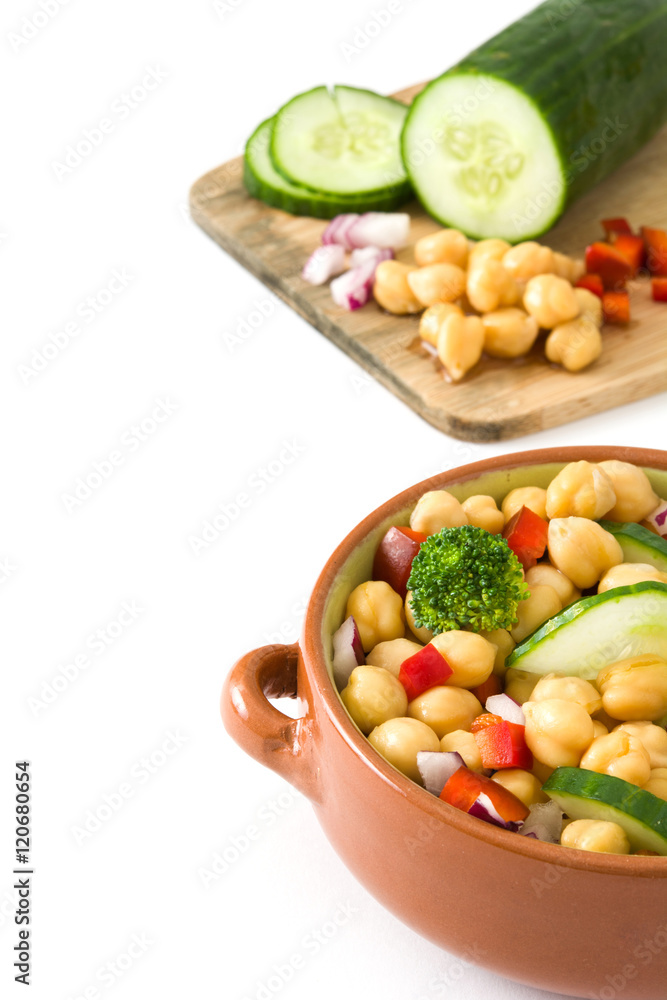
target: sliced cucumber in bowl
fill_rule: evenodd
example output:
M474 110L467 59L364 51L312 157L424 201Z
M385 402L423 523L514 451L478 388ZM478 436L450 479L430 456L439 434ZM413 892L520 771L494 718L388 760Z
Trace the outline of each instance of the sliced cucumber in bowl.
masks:
M631 522L623 523L601 520L599 525L614 536L621 546L625 562L650 564L662 572L667 572L667 540L639 524Z
M661 855L667 855L667 803L654 794L620 778L577 767L561 767L556 769L543 786L542 790L572 819L587 819L614 822L623 828L634 850L652 850Z
M321 194L352 196L363 199L392 194L408 199L411 195L411 188L401 159L399 139L408 107L396 100L365 90L338 85L331 89L321 86L296 96L279 110L276 116L270 144L270 156L276 171L293 184L301 185Z
M667 584L654 581L647 581L613 589L581 599L548 620L516 647L506 661L508 667L538 674L554 673L578 676L591 681L607 665L629 657L652 653L667 659Z

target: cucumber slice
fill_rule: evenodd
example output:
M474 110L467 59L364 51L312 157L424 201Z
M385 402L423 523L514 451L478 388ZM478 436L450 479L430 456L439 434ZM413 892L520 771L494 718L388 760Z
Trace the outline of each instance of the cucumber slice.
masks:
M302 185L320 193L364 198L390 192L408 197L411 190L400 156L399 137L407 111L406 105L370 91L338 86L331 91L322 86L297 96L281 108L277 113L271 140L270 155L276 170L292 183Z
M621 546L624 557L624 562L643 563L651 565L663 572L667 572L667 541L653 532L636 523L621 523L603 520L600 524L604 529L614 535Z
M410 190L391 191L365 197L319 194L305 187L293 184L276 171L270 158L269 151L275 116L261 123L246 144L244 163L244 183L249 193L267 204L295 215L306 215L324 219L330 219L341 213L373 211L392 211L404 204L413 195Z
M617 588L581 599L551 618L515 648L506 661L506 666L542 675L552 672L592 679L607 665L632 656L652 653L667 659L667 584L652 580Z
M660 0L578 0L564 8L562 0L548 0L477 49L426 88L412 103L402 134L402 156L414 189L426 209L442 224L459 228L474 238L502 237L513 243L538 236L552 225L564 209L637 152L667 120L667 75L663 69L667 37L667 2Z
M556 769L541 789L572 819L589 819L615 822L623 828L634 850L646 849L655 851L662 855L667 855L667 802L647 791L620 778L580 768L562 767Z
M531 100L513 85L487 75L475 75L468 72L443 76L430 85L417 97L402 134L402 155L416 194L428 212L439 221L459 229L475 239L499 236L514 242L542 233L554 223L564 209L565 193L562 166L554 135ZM513 220L524 212L527 192L546 193L536 208L536 216L526 227L516 226ZM451 110L470 106L472 110L462 118Z

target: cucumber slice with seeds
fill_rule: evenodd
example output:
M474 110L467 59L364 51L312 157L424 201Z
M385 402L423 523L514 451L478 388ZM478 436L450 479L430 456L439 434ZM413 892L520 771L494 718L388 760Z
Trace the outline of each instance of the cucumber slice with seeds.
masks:
M542 787L543 792L556 802L569 818L611 821L621 826L629 839L631 847L636 850L652 850L667 856L667 803L656 795L620 778L580 768L558 767Z
M357 196L329 195L315 192L302 186L293 184L276 171L270 158L269 151L275 116L261 124L247 142L244 159L244 182L249 194L272 206L295 215L304 215L324 219L330 219L341 213L360 213L368 211L393 211L405 203L412 195L411 191L384 192L361 199Z
M617 588L581 599L551 618L515 648L506 661L508 667L538 674L554 673L578 676L591 681L607 665L635 655L654 654L667 659L667 583L646 581Z
M440 222L456 227L475 239L500 236L513 242L543 232L556 220L563 210L565 194L561 162L554 136L530 98L510 84L497 78L465 72L442 77L430 85L418 96L404 129L402 139L403 158L414 188L427 211ZM515 228L512 221L523 209L527 192L540 193L544 202L537 219L523 232ZM462 117L448 109L468 107L472 109Z
M277 114L271 139L270 154L275 170L292 183L307 187L321 194L353 196L361 199L391 193L409 198L411 190L400 156L399 138L408 107L397 101L366 90L337 86L330 91L322 86L297 96L281 108Z

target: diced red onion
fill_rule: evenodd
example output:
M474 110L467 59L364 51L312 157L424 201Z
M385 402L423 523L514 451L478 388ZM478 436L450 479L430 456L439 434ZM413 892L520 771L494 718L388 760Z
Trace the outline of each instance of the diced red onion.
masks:
M647 520L655 529L662 538L667 537L667 501L662 500L656 509L647 516Z
M537 803L532 806L521 830L521 834L525 836L531 836L543 841L551 843L559 843L562 829L563 812L554 800L544 803Z
M349 250L371 246L396 249L406 246L409 240L410 216L406 213L367 212L363 214L347 213L336 216L325 229L322 235L322 244L340 244Z
M333 300L340 307L349 310L355 310L365 305L371 299L374 277L377 263L373 260L351 269L332 281L330 287Z
M397 249L406 246L409 240L410 216L406 213L369 212L360 215L346 231L346 238L352 246L360 248L370 246Z
M323 245L339 244L349 251L359 244L350 242L347 235L349 230L359 218L359 214L349 213L345 213L334 217L324 231L322 235L321 241Z
M315 285L321 285L327 282L330 278L340 274L346 269L345 258L345 248L337 243L318 247L307 260L302 272L302 278L309 283Z
M523 827L523 821L507 821L499 814L489 796L482 792L468 810L468 813L488 822L507 830L514 832L518 832Z
M509 722L524 725L526 722L525 715L521 706L506 694L491 695L487 700L485 705L487 712L497 715Z
M419 751L417 755L417 765L427 791L439 797L448 779L465 763L459 752Z
M339 690L343 689L346 685L352 672L356 667L365 663L365 657L359 632L354 617L350 615L333 635L333 668L334 680Z
M353 250L350 256L350 264L352 268L374 260L376 265L385 260L394 258L394 251L390 248L384 248L373 246L369 246Z

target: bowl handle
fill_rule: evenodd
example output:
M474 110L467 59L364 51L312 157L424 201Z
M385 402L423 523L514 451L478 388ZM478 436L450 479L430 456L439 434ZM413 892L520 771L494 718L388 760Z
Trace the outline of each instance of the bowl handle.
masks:
M300 647L296 643L289 645L268 645L249 652L236 663L225 682L221 699L221 714L225 727L234 740L251 756L277 772L313 801L320 799L319 770L314 761L313 719L308 713L296 720L284 715L269 702L268 698L293 697L297 696L297 667Z

